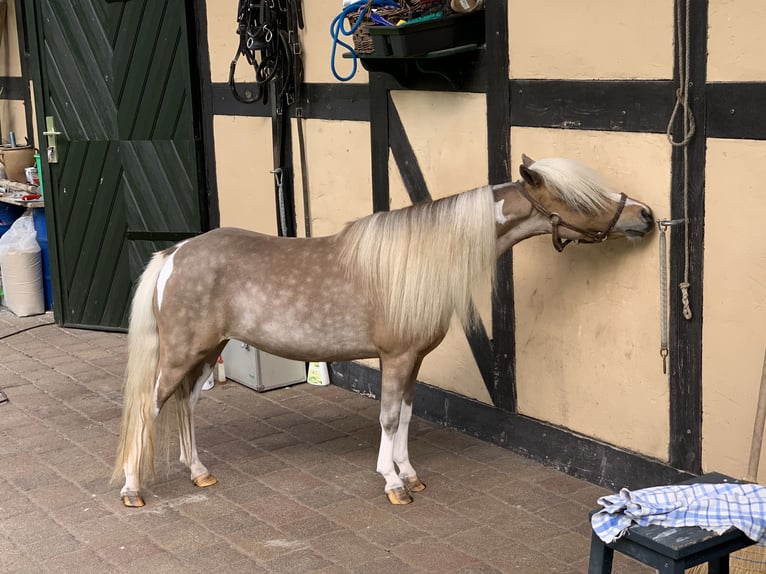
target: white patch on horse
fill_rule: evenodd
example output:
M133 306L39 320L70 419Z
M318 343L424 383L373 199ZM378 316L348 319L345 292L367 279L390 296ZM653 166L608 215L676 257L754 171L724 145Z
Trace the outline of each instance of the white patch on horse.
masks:
M495 202L495 218L497 223L501 225L509 221L508 217L503 213L504 200L502 199Z
M648 207L641 203L626 197L625 206L639 205L643 207ZM621 196L616 193L609 193L609 196L613 199L615 203L619 203L621 200Z
M167 258L160 272L157 282L156 291L157 289L157 303L158 309L161 309L164 291L166 284L170 277L173 271L173 259L178 250L176 250Z
M153 395L154 413L155 419L159 415L158 398L158 391L162 373L160 371L157 376L154 387L153 391Z

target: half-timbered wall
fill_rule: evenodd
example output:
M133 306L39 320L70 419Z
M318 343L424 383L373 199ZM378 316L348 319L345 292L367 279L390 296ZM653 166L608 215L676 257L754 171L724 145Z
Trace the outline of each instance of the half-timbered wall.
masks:
M765 259L760 255L759 225L745 225L734 204L760 222L765 205L759 190L766 118L756 106L766 74L758 49L760 24L766 15L757 2L695 2L689 4L689 82L697 133L686 149L690 186L684 193L682 147L672 147L665 133L672 114L686 40L686 1L655 0L643 4L597 0L586 3L504 0L487 3L487 46L475 60L460 90L425 82L405 89L387 74L361 71L346 85L335 81L329 71L329 21L340 10L340 1L308 2L303 40L308 98L303 107L314 234L330 234L355 217L515 177L522 152L534 157L561 156L577 158L602 172L616 187L651 204L661 219L689 217L689 249L685 251L683 227L669 231L669 357L666 375L660 358L660 311L658 234L636 244L621 241L554 252L547 237L525 241L501 262L498 298L479 301L484 329L467 335L457 326L422 366L418 405L421 414L500 443L601 483L667 480L709 469L744 475L764 346ZM223 84L237 39L220 21L232 19L235 1L207 4L216 161L226 163L218 168L221 222L274 232L268 108L235 104ZM379 383L373 362L334 366L337 383L375 393ZM683 319L678 287L685 274L689 278L692 319ZM248 140L252 161L239 162L237 174L230 173L232 150ZM296 133L293 126L297 220L302 219ZM683 138L678 120L672 127L675 140Z
M482 328L466 334L457 326L422 366L415 412L603 484L633 486L675 480L690 473L713 470L744 476L766 339L766 263L761 222L765 220L766 141L766 68L760 47L766 9L758 0L539 1L491 0L487 2L487 46L474 55L459 89L427 79L404 87L388 74L360 71L351 82L339 83L331 76L329 22L341 10L341 0L304 0L306 27L302 34L306 100L291 108L291 169L298 223L304 221L295 109L303 115L313 234L334 234L348 221L381 209L390 209L517 177L522 152L533 157L564 156L581 160L604 174L617 188L652 205L658 219L689 217L687 250L682 225L669 232L669 355L666 375L660 358L660 311L658 234L637 243L618 241L596 246L574 246L557 255L546 236L525 241L499 262L498 292L479 301ZM211 225L231 225L276 234L271 107L237 103L226 85L230 61L236 50L236 0L196 1L194 14L202 56L198 62L203 106L201 121L211 196ZM690 108L696 121L696 132L686 149L671 146L666 135L688 46ZM373 362L332 365L335 383L376 395L380 378ZM25 100L22 65L0 59L0 72L15 91L0 95L0 123L7 132L5 114ZM688 276L692 319L683 319L678 287ZM237 80L245 84L253 75L241 61ZM671 126L674 139L683 138L678 120ZM690 183L684 191L684 154ZM338 58L338 67L347 71L350 62Z

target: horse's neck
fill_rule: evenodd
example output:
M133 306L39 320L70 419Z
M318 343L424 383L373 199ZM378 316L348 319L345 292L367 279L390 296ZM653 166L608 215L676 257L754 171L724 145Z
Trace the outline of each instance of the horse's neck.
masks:
M516 244L531 237L545 234L550 232L550 223L540 215L519 192L503 199L507 202L513 201L511 213L506 215L506 222L498 229L497 246L497 253L498 257L507 251Z

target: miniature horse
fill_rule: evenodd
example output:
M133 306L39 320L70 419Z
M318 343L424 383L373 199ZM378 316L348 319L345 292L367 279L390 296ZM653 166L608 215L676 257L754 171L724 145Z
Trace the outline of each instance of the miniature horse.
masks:
M423 358L444 339L454 314L467 326L473 319L472 289L483 280L494 281L496 258L522 239L551 232L557 251L571 241L598 242L617 236L642 237L654 227L651 208L610 190L593 171L574 161L557 157L534 162L525 156L518 182L483 187L435 201L388 212L379 212L351 223L337 235L307 239L274 237L232 228L215 229L155 254L141 277L133 300L128 337L129 350L120 439L114 476L125 475L121 501L132 508L145 505L139 490L143 479L153 471L155 420L166 401L175 394L179 411L181 456L196 486L209 486L217 482L198 458L192 415L201 388L228 339L238 339L271 354L303 361L343 361L379 357L382 376L380 409L381 439L376 469L385 480L385 492L391 504L411 503L411 493L425 489L408 458L408 435L416 377Z

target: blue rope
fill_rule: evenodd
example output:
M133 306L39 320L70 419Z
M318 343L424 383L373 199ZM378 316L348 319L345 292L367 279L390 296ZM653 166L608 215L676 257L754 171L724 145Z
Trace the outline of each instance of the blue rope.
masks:
M333 41L330 64L332 73L337 80L342 81L347 81L353 78L357 70L357 56L353 47L339 38L341 35L350 36L358 29L361 24L367 9L368 0L358 0L344 8L332 21L330 25L330 34ZM352 69L349 75L345 76L340 76L337 71L335 65L337 49L339 45L351 54L352 65ZM355 12L361 9L361 11L358 18L348 31L345 29L344 24L345 19L349 13ZM371 6L378 7L399 7L399 4L393 0L374 0Z

